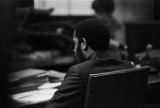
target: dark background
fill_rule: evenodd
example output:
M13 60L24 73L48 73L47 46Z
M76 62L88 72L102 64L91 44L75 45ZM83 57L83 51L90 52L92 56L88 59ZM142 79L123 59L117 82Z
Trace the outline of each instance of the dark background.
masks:
M28 11L25 9L23 8L28 8L33 7L33 1L31 0L0 0L0 76L1 76L0 80L1 84L0 88L1 98L1 103L4 104L4 107L9 105L8 102L9 102L7 96L8 93L7 88L7 74L12 71L11 66L11 62L12 62L10 53L8 53L8 48L12 47L14 44L24 39L23 38L23 37L19 35L19 33L17 29L22 24L23 26L23 21ZM141 16L135 16L138 14L135 14L134 18L131 18L130 22L135 21L158 21L156 22L160 21L160 9L159 4L160 6L160 1L158 0L152 0L151 7L153 7L154 8L149 8L149 10L150 11L146 12L144 8L144 10L142 9L141 11L143 12L139 13L139 11L139 10L133 12L138 13ZM39 20L37 20L36 16L28 18L26 21L28 21L27 24L32 24L35 20L35 18L37 22L50 21L68 21L70 25L70 21L71 23L72 21L73 25L77 22L83 19L88 18L93 16L54 16L50 17L44 16L42 15L40 19L38 15ZM144 4L145 6L145 1L141 0L142 7ZM152 14L145 14L144 17L142 13L151 13ZM144 29L147 29L145 25L146 24L143 25ZM137 31L138 28L134 29ZM132 9L130 7L131 11L132 13ZM148 35L148 32L145 34ZM139 49L142 50L146 50L144 49ZM139 46L137 43L137 47ZM131 28L134 27L133 25ZM18 11L21 10L21 12ZM158 32L157 32L158 34L160 33ZM123 1L125 0L121 0Z

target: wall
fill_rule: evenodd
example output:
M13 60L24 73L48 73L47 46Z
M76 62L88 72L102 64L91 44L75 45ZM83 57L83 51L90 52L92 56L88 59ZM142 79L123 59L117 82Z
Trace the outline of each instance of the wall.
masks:
M154 1L156 0L115 0L116 8L116 12L115 10L114 16L115 16L120 19L127 21L140 20L152 20L154 16ZM92 9L91 8L91 2L94 0L34 0L35 6L35 8L44 9L51 7L53 7L55 8L55 12L54 10L53 15L93 15L94 13Z
M140 21L149 20L153 20L154 18L154 0L115 0L116 6L117 7L115 12L114 14L116 17L125 21L133 21L137 20Z

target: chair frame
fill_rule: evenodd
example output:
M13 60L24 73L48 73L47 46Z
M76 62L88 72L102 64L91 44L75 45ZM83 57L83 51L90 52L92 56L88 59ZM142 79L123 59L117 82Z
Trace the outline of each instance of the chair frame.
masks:
M92 102L90 100L90 95L89 95L92 89L93 91L93 88L91 88L92 84L93 82L94 84L94 80L92 79L97 79L95 78L106 76L106 77L111 76L117 75L130 74L132 75L132 72L134 74L136 72L144 72L145 76L144 75L145 79L144 77L146 83L145 87L147 84L147 76L150 68L148 67L150 66L145 66L143 67L136 68L126 69L118 70L109 72L105 72L94 74L90 74L89 76L88 83L87 87L85 100L84 103L84 108L91 108L90 105ZM139 107L137 108L142 108L140 107ZM97 108L96 106L95 108ZM91 96L92 98L92 95Z

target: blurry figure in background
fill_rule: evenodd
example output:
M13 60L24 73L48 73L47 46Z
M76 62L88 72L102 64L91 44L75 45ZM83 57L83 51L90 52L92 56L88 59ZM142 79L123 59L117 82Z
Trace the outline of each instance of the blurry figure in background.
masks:
M112 55L117 56L115 57L119 58L121 54L117 54L121 52L118 52L118 49L123 47L125 44L125 28L124 24L113 16L113 13L115 9L115 5L114 0L94 0L92 4L92 8L95 12L95 16L96 18L101 20L109 26L109 29L111 34L110 38L111 36L110 43L110 49L112 53Z

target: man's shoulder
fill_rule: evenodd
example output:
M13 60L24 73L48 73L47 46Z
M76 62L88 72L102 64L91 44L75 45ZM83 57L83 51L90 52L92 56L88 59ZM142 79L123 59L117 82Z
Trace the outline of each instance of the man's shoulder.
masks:
M77 64L74 65L69 68L69 71L79 72L83 70L87 70L86 69L91 67L91 65L96 61L94 60L90 60Z
M112 67L114 71L114 69L132 68L133 67L131 63L128 61L115 59L113 58L103 58L99 59L96 59L83 62L75 65L70 68L69 70L74 72L83 73L87 73L85 74L90 73L92 73L89 71L93 71L97 70L95 71L107 70L109 71Z
M68 70L68 74L76 74L80 75L81 79L83 79L84 82L87 82L89 74L93 74L105 72L109 72L111 71L123 69L132 68L132 65L127 61L117 60L113 58L114 59L110 58L104 58L100 59L96 59L83 62L79 64L77 64L69 68L71 69Z

